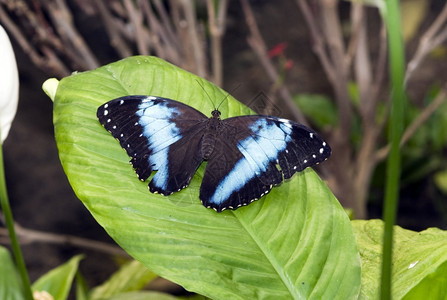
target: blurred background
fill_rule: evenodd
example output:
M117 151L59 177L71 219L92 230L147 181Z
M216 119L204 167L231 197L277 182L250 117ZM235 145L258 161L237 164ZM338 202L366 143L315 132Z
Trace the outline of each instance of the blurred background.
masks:
M155 55L209 80L229 91L237 99L261 114L269 114L292 119L311 126L328 140L333 149L332 157L317 170L343 205L358 219L381 218L385 176L384 160L387 156L387 124L389 112L389 100L386 32L377 7L363 5L361 1L297 1L232 0L225 1L99 0L0 0L0 23L8 33L16 55L20 79L20 95L18 111L4 148L5 169L9 194L15 220L24 230L19 232L32 282L45 272L59 265L78 253L86 253L81 270L91 286L103 282L119 265L108 248L82 246L74 237L114 244L75 196L60 165L52 126L52 103L40 87L47 78L68 76L75 71L86 71L131 55ZM447 106L446 102L447 62L447 3L439 0L408 0L401 3L403 37L406 48L407 69L405 74L408 99L404 137L402 143L402 169L400 199L397 224L407 229L420 230L435 226L447 230ZM1 231L1 244L7 244L6 231ZM52 233L56 236L46 236L41 233Z

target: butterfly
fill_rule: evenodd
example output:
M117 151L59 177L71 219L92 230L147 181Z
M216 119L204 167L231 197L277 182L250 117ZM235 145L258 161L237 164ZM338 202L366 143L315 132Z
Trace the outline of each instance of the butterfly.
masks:
M228 209L235 209L259 199L268 193L273 187L282 183L284 179L289 179L295 173L326 160L331 155L331 148L317 133L301 124L289 120L276 117L259 115L248 115L221 119L219 110L215 109L209 117L192 107L174 100L155 96L132 95L118 98L101 105L97 111L98 120L120 143L130 157L130 161L140 180L145 181L153 171L157 171L148 185L150 192L168 195L187 187L196 171L203 161L207 163L200 189L199 197L205 207L211 208L218 212Z

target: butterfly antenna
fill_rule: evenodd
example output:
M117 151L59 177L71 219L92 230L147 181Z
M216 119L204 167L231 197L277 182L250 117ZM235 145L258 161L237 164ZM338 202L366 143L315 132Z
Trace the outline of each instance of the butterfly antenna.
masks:
M218 110L220 106L230 95L230 93L227 93L227 94L222 100L219 104L217 108ZM231 90L231 93L233 93L241 86L240 82L236 87Z
M201 87L207 95L210 100L213 104L214 107L214 104L210 96L207 92L202 84L196 79L197 82ZM215 109L218 110L221 105L230 95L230 93L226 93L228 94L226 95ZM238 89L241 85L242 84L238 84L231 92L232 93Z
M196 79L196 80L199 85L203 90L208 97L211 102L213 105L214 107L214 104L210 96L207 92L202 84Z

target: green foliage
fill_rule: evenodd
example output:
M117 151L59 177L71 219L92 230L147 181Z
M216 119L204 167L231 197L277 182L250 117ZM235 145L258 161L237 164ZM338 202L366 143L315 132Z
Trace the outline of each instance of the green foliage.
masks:
M393 258L392 291L392 299L444 299L447 292L447 246L445 242L447 238L447 232L436 228L431 228L421 232L416 232L403 229L399 226L395 226ZM383 230L384 224L381 220L373 220L367 221L353 220L352 224L355 233L362 262L362 282L360 298L367 299L377 299L380 291L380 265L382 257Z
M422 124L404 147L402 152L403 156L403 182L407 184L423 179L439 171L447 169L447 164L444 151L447 147L447 102L441 104L428 120ZM406 116L406 123L409 124L417 118L421 114L422 110L418 105L409 104ZM439 88L433 88L427 95L424 102L424 107L428 106L438 94Z
M315 94L298 94L293 97L293 99L296 104L305 116L317 127L322 129L327 128L332 128L336 126L338 122L337 115L337 109L335 105L333 100L323 95Z
M174 300L179 299L179 298L163 293L151 291L141 291L137 292L130 292L117 294L106 298L99 298L102 300L124 300L122 299L129 300Z
M54 300L63 300L67 299L73 280L78 269L79 262L82 258L82 255L77 255L71 259L66 263L50 271L46 274L39 278L32 286L33 291L44 291L48 292L52 296Z
M22 289L21 281L18 273L15 267L11 256L6 248L0 246L0 299L21 300L24 298L24 293Z
M119 294L134 291L138 291L142 289L147 283L158 277L157 275L150 271L144 266L139 262L134 260L129 262L124 265L116 272L105 282L101 285L95 288L91 291L89 299L94 300L99 299L103 299Z
M434 177L436 183L439 189L446 195L447 195L447 169L436 173Z
M140 56L128 58L89 72L74 74L60 81L54 100L54 119L56 139L62 164L74 191L92 214L116 242L131 255L157 274L181 285L187 289L217 299L277 298L294 299L316 298L345 299L356 298L360 285L359 257L349 220L341 206L318 176L309 168L289 181L276 188L266 197L248 206L235 211L215 212L202 206L198 198L199 188L204 169L202 164L188 188L169 197L151 194L147 190L147 183L139 182L128 162L127 155L113 137L101 127L96 118L96 108L107 101L122 96L132 94L152 95L172 98L192 106L208 115L226 94L217 87L206 81L157 58ZM220 108L223 118L251 113L246 107L229 97ZM197 80L202 84L212 99L207 98Z

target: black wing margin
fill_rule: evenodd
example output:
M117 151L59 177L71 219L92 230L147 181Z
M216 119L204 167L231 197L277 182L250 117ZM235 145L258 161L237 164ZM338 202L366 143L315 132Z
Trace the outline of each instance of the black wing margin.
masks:
M216 145L216 152L210 157L201 187L200 198L205 206L220 211L228 208L233 209L250 203L260 198L269 192L273 186L280 184L284 179L288 179L295 173L325 160L330 156L331 150L328 144L314 131L300 124L284 119L265 116L243 116L223 120L224 128L218 141L223 145Z
M195 136L199 133L208 119L205 115L193 108L180 102L169 99L151 96L137 96L121 97L110 101L100 106L97 111L99 121L120 143L130 157L130 161L134 168L140 180L144 181L150 176L152 171L158 170L150 184L150 192L157 192L166 195L179 190L188 184L190 179L201 162L194 153ZM173 168L173 161L188 162L181 171ZM192 144L187 143L192 139Z

